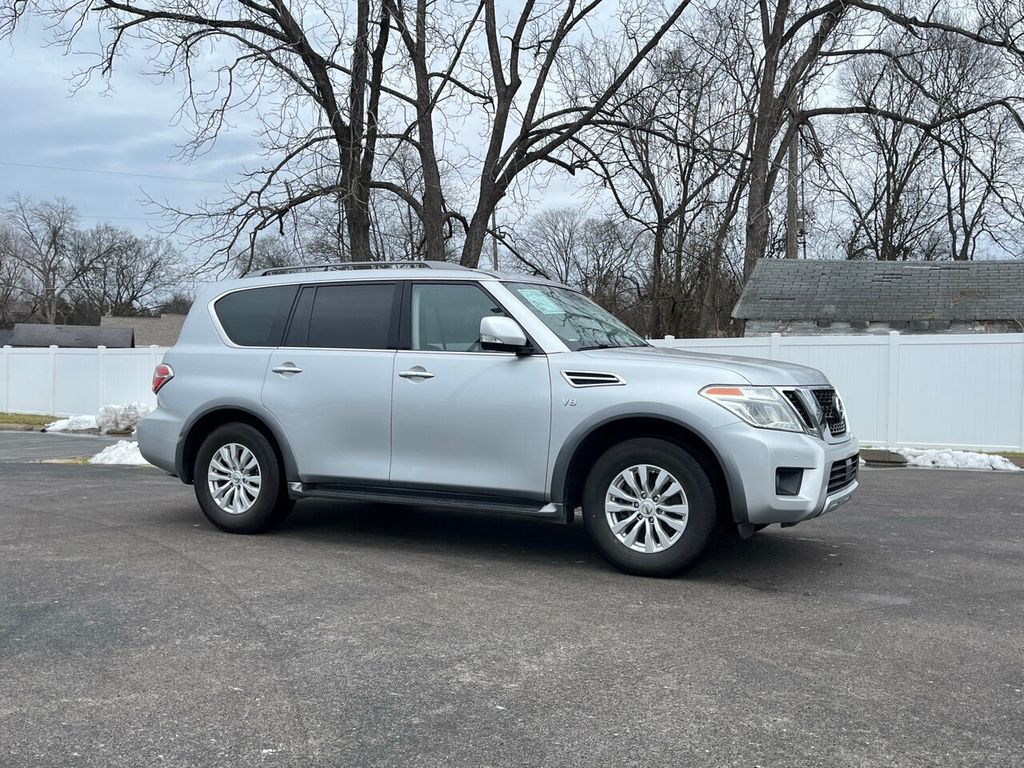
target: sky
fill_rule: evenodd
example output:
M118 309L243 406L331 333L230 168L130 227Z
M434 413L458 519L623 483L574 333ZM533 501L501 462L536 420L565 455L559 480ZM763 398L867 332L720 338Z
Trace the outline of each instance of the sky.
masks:
M64 196L78 208L83 226L109 221L142 234L155 234L163 223L158 211L146 202L146 196L187 208L206 198L221 199L227 181L247 163L256 161L256 145L251 133L241 128L227 131L212 151L188 164L174 156L188 137L186 126L173 124L180 97L174 83L157 84L142 74L143 62L123 61L109 84L97 78L73 94L72 76L93 60L84 55L65 56L62 48L47 47L45 32L38 22L19 29L11 39L0 42L0 110L0 203L17 193L40 199Z
M147 198L164 201L180 209L190 210L205 198L215 201L225 199L230 183L243 168L261 164L252 125L237 124L223 133L212 151L188 163L174 156L189 137L187 125L176 125L175 114L182 98L175 82L159 83L144 74L147 63L139 58L121 59L109 82L97 77L76 91L72 82L74 75L97 59L87 54L67 55L62 47L47 46L47 33L40 19L28 18L10 39L0 41L0 68L7 76L0 79L0 106L5 116L0 122L0 206L15 192L41 200L63 195L77 207L84 227L107 221L142 234L167 233L167 223ZM521 190L538 208L579 204L577 185L566 179L536 180ZM479 145L479 126L471 120L457 126L455 142L465 147ZM96 38L87 29L82 32L80 45L95 45ZM248 116L234 114L231 119L243 120Z

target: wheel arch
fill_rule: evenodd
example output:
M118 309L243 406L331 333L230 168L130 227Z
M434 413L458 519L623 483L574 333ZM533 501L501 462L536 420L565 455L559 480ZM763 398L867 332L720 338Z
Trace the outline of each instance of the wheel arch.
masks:
M177 445L175 461L176 473L182 481L189 484L193 482L193 469L196 456L205 437L221 425L235 422L248 424L262 433L271 443L287 481L295 481L298 476L295 460L280 425L266 413L248 404L228 403L211 404L194 415L182 432L182 436Z
M641 437L663 438L685 449L699 461L711 480L718 502L718 514L738 523L746 522L748 518L739 471L727 454L720 450L709 434L710 430L695 419L687 419L651 410L630 410L603 415L578 427L564 443L554 463L550 492L554 502L562 505L571 519L572 511L581 504L583 486L590 468L600 455L610 447L625 440Z

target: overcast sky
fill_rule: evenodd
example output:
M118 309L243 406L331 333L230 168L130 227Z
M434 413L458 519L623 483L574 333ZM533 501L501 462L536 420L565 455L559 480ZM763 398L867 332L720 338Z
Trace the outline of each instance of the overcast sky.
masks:
M188 164L174 158L178 146L188 138L185 127L172 125L179 96L174 84L157 85L140 73L139 63L123 62L109 87L98 79L72 95L71 76L91 61L83 56L64 56L61 48L47 47L39 23L20 29L13 39L0 44L0 108L0 197L4 201L17 192L39 199L65 196L79 209L84 226L107 220L143 233L160 224L160 217L145 202L146 195L186 208L207 196L218 200L224 192L224 181L253 159L254 141L245 130L228 131L211 153Z
M188 211L204 198L224 200L229 184L245 166L254 167L260 163L252 125L238 125L222 133L213 151L189 163L175 158L177 148L189 138L187 127L174 124L181 96L175 82L159 83L145 76L146 62L140 59L121 58L109 83L97 78L74 93L71 77L97 59L83 55L65 55L63 48L46 46L47 33L38 19L27 18L12 39L0 42L0 103L5 115L0 120L0 204L17 192L38 199L64 196L76 206L86 227L106 220L142 234L159 232L166 224L155 207L146 203L146 195ZM533 208L578 205L583 200L577 184L557 174L544 183L538 178L518 189L518 200L527 195ZM479 126L470 119L455 127L463 148L480 145ZM524 209L511 205L499 217L519 217ZM96 45L96 38L84 29L80 45ZM248 115L233 113L232 120L246 120Z

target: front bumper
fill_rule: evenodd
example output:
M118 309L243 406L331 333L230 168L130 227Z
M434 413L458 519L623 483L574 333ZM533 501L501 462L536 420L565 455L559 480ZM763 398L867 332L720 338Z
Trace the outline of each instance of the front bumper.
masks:
M733 500L734 509L744 511L746 519L737 521L758 525L778 523L794 524L830 512L848 501L859 487L856 479L828 493L829 477L834 463L856 456L859 451L858 441L852 436L842 442L828 443L806 434L754 428L740 421L718 429L721 444L735 475L730 487L734 497L738 492L743 498ZM776 489L776 473L779 468L798 468L803 470L798 492L794 495L781 495Z

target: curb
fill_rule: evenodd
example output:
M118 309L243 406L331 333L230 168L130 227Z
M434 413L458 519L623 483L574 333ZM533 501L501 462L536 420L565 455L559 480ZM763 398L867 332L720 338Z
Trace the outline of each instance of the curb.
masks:
M887 466L904 466L908 463L906 458L900 454L886 449L866 448L861 448L860 456L868 465Z

